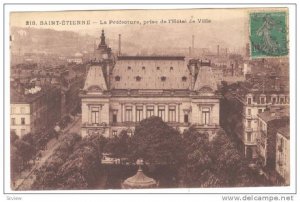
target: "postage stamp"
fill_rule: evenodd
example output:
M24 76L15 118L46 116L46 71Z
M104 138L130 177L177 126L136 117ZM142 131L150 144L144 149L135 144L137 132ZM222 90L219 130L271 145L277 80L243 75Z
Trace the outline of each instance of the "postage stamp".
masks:
M250 13L250 32L251 50L251 54L252 58L263 57L271 57L286 56L288 53L287 27L286 24L286 12L256 12L254 13Z

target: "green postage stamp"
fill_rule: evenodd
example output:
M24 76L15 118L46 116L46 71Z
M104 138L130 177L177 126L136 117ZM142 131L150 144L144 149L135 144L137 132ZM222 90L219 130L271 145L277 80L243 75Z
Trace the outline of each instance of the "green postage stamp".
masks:
M250 30L251 54L252 58L269 57L277 57L284 56L288 54L288 44L287 33L286 12L257 12L253 13L250 13Z

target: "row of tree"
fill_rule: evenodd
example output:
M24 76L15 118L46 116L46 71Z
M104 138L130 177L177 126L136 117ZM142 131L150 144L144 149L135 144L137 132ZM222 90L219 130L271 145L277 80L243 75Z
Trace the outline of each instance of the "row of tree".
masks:
M58 189L86 189L95 183L96 177L99 173L100 167L100 160L102 152L103 145L106 141L106 139L100 136L94 135L86 137L82 139L81 136L75 133L71 133L64 136L58 148L54 151L52 155L47 161L36 173L36 179L34 183L32 188L35 189L51 190Z
M12 180L14 180L16 176L20 174L21 171L27 168L29 168L29 164L30 160L36 161L34 160L36 159L38 152L42 149L44 149L48 141L52 138L53 138L53 132L52 132L30 133L26 134L20 138L14 133L16 132L11 132L10 142L11 148L11 174Z

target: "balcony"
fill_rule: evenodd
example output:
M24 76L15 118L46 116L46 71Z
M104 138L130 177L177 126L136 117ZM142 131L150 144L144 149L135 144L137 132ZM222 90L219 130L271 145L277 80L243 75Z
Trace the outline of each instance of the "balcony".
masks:
M82 124L82 127L85 128L103 128L107 127L107 123L104 122L100 123L90 123L86 122Z
M246 132L253 132L253 128L247 127L245 129Z
M246 119L253 119L253 116L248 114L245 115Z

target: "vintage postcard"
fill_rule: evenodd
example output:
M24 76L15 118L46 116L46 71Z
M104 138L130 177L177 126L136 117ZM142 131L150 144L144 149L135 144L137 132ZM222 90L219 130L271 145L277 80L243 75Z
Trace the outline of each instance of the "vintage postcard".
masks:
M178 190L184 188L210 189L241 187L289 187L291 183L290 145L294 145L294 134L290 132L290 64L289 7L246 7L238 8L152 9L119 10L9 12L10 80L10 143L10 187L12 191L120 190L173 188Z

